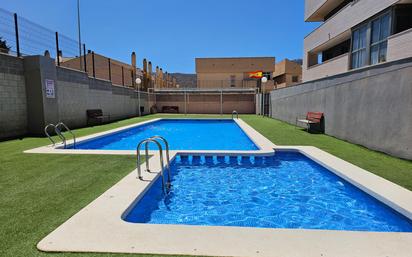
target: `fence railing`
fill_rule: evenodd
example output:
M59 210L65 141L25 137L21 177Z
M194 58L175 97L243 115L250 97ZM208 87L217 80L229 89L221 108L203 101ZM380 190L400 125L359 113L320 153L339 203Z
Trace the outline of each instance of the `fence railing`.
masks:
M141 78L142 83L139 89L146 90L157 82L166 85L172 84L173 78L164 73L164 77L161 82L149 75L152 67L151 62L143 61L145 72L143 72L136 67L136 58L133 52L131 64L134 57L134 65L118 61L86 49L86 45L82 44L79 48L79 42L61 33L51 30L8 11L0 8L0 52L19 57L33 55L45 55L55 60L56 65L85 72L91 77L111 81L113 84L128 87L138 88L135 82L136 78Z

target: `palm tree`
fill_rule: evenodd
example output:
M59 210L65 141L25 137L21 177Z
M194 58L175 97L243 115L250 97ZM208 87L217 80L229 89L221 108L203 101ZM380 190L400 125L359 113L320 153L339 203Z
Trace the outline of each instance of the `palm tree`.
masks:
M6 40L3 40L1 36L0 38L0 53L4 53L8 54L11 48L12 47L8 46Z

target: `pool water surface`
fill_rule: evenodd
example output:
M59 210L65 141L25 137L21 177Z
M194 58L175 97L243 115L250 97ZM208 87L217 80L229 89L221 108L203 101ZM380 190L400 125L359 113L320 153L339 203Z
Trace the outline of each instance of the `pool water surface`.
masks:
M171 165L172 177L172 188L170 194L166 196L162 193L160 179L157 179L140 200L123 216L127 222L158 224L174 224L271 228L316 229L392 232L412 232L412 224L410 220L344 180L305 156L297 152L277 151L274 156L264 157L233 157L177 156Z
M164 137L168 140L171 150L257 150L259 149L234 120L224 119L220 120L206 119L163 119L124 130L76 144L76 149L120 150L135 150L138 143L142 140L157 135ZM152 142L148 148L153 149L157 148Z

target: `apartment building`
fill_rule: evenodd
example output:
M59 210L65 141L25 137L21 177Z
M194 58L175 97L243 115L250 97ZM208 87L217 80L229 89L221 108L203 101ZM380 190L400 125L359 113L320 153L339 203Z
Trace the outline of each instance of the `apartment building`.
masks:
M277 89L282 88L296 84L301 82L302 80L302 67L300 63L286 59L284 59L284 60L278 63L276 63L275 67L275 71L273 74L274 85L274 89Z
M304 38L303 81L308 81L347 72L348 71L382 63L412 57L412 0L305 0L305 22L321 22L320 26Z
M234 58L196 58L195 63L196 61L197 87L200 88L254 88L258 86L259 79L251 78L251 74L258 71L263 73L261 74L269 79L267 81L271 81L273 86L272 74L275 70L275 57L236 57Z

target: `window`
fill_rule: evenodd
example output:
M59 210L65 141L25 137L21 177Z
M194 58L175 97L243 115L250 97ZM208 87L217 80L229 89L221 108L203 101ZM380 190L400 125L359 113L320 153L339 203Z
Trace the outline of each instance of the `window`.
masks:
M263 72L263 77L266 77L269 81L271 78L271 72Z
M390 16L391 15L387 14L373 21L371 27L372 31L371 32L371 45L370 64L375 64L386 61L387 45L387 39L390 34Z
M230 87L236 87L236 76L235 75L231 75L230 78Z
M388 12L373 20L353 31L352 36L352 45L351 66L353 69L362 67L368 65L375 64L386 61L387 47L387 39L391 33L391 16L389 12Z
M365 24L364 26L358 29L353 32L352 53L352 68L357 68L365 66L367 62L366 46L367 36L367 27Z

